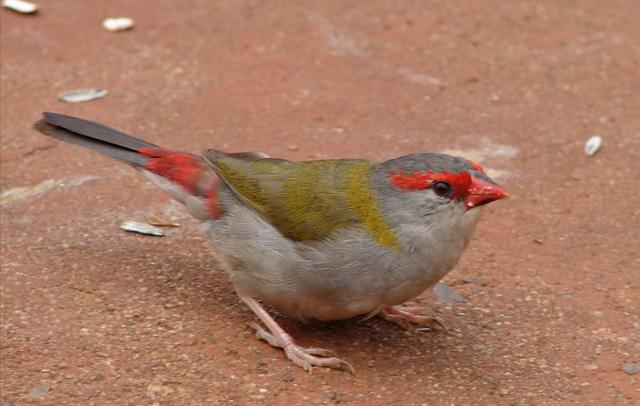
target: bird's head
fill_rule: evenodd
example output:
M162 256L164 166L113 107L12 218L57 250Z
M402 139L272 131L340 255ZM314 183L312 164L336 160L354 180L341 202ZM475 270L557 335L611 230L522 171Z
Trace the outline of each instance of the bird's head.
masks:
M391 223L398 224L432 225L437 224L454 227L463 223L465 219L476 219L480 211L479 207L496 200L506 197L507 193L491 178L487 175L481 166L469 160L444 154L430 153L421 153L401 157L378 164L374 170L373 184L380 205Z

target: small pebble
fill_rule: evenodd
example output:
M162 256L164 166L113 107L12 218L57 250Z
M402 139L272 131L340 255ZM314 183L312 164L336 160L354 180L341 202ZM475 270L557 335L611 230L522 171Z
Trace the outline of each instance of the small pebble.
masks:
M453 289L446 285L442 283L438 283L434 286L433 291L438 301L444 303L461 303L466 302L466 299L460 295Z
M488 283L487 279L486 279L482 277L476 277L470 276L472 277L467 277L463 278L463 282L469 284L473 284L481 286L486 286Z
M50 388L50 386L45 384L41 384L34 387L28 391L27 396L30 398L35 399L39 399L45 396L49 392Z
M634 375L640 372L640 363L625 363L620 366L620 370L629 375Z

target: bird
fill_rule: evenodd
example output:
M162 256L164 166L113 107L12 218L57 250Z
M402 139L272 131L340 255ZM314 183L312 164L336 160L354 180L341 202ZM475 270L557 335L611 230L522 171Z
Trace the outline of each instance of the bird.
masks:
M470 160L441 153L419 152L380 162L359 159L334 159L299 161L272 158L261 152L228 152L212 149L196 154L165 148L93 121L46 111L33 127L44 135L93 150L132 166L182 204L197 219L238 296L263 324L251 323L258 338L283 350L288 359L309 372L316 365L354 373L353 367L328 349L300 347L267 310L273 308L285 315L302 321L315 320L326 321L375 316L402 326L417 324L435 328L440 322L402 304L431 288L454 267L469 243L484 205L508 196L507 192L488 176L482 166Z

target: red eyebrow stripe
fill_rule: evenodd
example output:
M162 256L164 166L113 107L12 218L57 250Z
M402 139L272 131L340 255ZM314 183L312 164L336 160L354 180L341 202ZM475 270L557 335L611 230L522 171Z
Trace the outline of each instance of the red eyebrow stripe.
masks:
M398 188L401 189L419 190L423 189L428 188L433 180L432 173L430 172L418 172L406 173L403 171L389 173L389 177L392 184Z
M485 173L485 170L481 165L474 161L470 160L467 160L472 164L472 168L477 171L483 173Z
M408 172L401 171L390 172L389 177L390 183L400 190L422 190L430 187L431 183L438 181L443 181L449 183L454 189L452 197L458 197L465 194L471 182L471 177L469 173L465 171L461 172Z

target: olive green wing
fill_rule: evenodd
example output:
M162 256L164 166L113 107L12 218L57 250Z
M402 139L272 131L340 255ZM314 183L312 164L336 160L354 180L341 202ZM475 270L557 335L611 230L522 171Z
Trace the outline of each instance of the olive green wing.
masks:
M361 184L368 182L372 163L358 160L329 160L296 162L243 154L228 154L210 149L202 155L234 192L238 198L266 219L284 235L296 241L323 240L337 229L361 223L362 219L353 206L353 200L349 196L349 192L356 183Z

